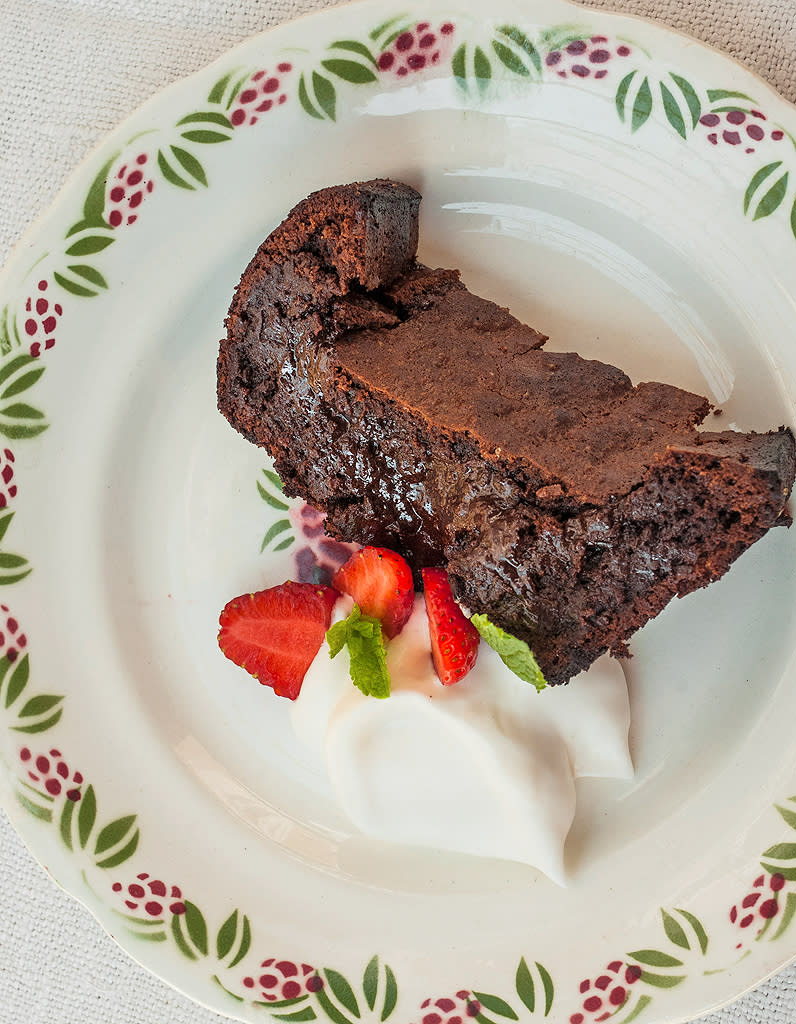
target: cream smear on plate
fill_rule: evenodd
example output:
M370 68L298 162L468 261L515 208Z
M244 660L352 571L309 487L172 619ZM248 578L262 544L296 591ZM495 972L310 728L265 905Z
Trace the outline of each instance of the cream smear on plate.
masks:
M627 687L620 663L605 655L567 685L538 692L504 666L498 655L482 642L475 667L462 682L442 687L433 669L424 599L418 594L412 616L400 634L387 645L387 663L391 678L391 696L383 701L363 695L351 683L346 649L332 661L325 641L307 673L290 715L297 737L312 752L322 752L322 760L340 804L356 827L371 838L532 864L558 884L565 884L564 844L576 811L576 777L632 778L633 768L628 746L630 715ZM333 618L337 622L349 613L352 601L346 598L338 601Z

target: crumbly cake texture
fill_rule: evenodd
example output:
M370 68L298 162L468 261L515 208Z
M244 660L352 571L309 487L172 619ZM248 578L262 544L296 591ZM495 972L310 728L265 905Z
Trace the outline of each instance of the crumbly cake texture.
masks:
M230 308L217 365L219 410L239 432L272 455L286 491L327 512L327 531L342 540L391 547L405 556L417 574L423 566L445 565L459 602L528 642L550 684L564 683L606 651L622 657L629 637L670 602L721 577L740 554L774 525L791 523L786 508L796 469L794 437L786 427L765 434L697 431L711 407L705 398L663 383L633 384L616 366L544 349L545 336L516 320L507 310L466 290L455 270L430 269L416 262L420 194L406 184L378 180L323 189L301 202L261 245L242 277Z

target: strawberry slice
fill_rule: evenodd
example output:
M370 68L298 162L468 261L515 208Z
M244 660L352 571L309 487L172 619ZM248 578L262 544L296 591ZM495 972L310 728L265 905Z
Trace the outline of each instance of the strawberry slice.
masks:
M357 552L337 571L332 580L332 587L351 596L364 614L380 620L385 636L391 639L397 635L410 617L414 602L414 584L411 570L407 562L398 554L386 548L367 546Z
M461 680L475 666L480 638L479 632L463 613L454 598L446 571L440 568L422 569L422 574L429 625L433 663L440 681L445 685L450 685Z
M243 668L265 685L271 686L277 694L295 700L299 693L306 672L319 650L330 625L332 612L338 594L330 587L306 583L287 582L274 587L235 598L228 602L220 615L218 641L220 649L226 657Z

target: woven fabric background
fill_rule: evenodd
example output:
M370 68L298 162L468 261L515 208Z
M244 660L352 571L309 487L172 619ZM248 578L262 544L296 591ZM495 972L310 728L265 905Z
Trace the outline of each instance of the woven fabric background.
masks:
M202 67L241 40L269 26L326 5L324 0L0 0L0 265L30 222L51 203L72 168L115 126L161 87ZM208 1024L225 1020L197 1006L139 968L106 936L87 912L53 884L33 860L0 811L0 1024ZM689 33L742 61L777 87L789 99L796 102L796 0L591 0L591 6L649 17ZM723 1010L703 1018L704 1024L796 1024L796 967L791 967Z

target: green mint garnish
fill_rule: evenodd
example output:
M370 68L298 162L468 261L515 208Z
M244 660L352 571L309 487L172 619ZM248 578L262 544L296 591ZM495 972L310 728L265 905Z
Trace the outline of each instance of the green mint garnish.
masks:
M356 603L347 618L331 626L326 635L330 655L333 659L346 646L349 652L351 681L365 695L384 699L390 695L390 678L387 670L385 646L381 623L376 619L362 614Z
M528 644L492 623L485 614L474 614L470 620L486 643L496 651L506 666L521 679L532 684L539 692L548 685L538 664Z

